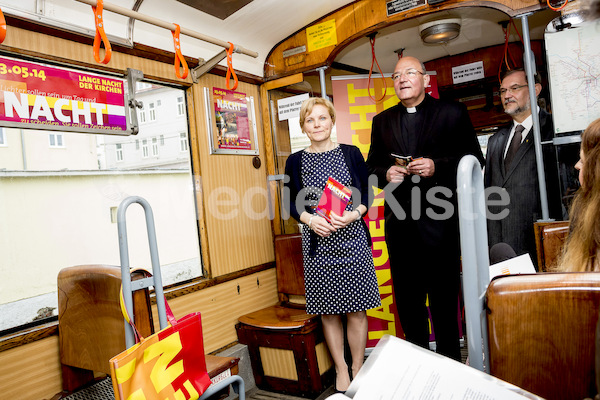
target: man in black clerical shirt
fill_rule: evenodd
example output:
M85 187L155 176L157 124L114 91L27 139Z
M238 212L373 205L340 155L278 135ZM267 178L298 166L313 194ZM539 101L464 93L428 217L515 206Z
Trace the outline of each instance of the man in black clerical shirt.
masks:
M483 156L466 108L463 104L435 99L424 92L430 80L423 65L417 58L406 57L399 59L392 77L399 104L378 114L373 120L371 145L367 161L370 171L378 177L378 186L385 190L385 230L396 302L401 324L407 340L423 347L429 347L429 328L426 301L428 296L436 343L436 351L460 361L460 352L458 324L460 275L458 228L456 200L456 175L458 163L465 154L473 154L483 163ZM391 153L403 156L412 156L412 161L405 166L397 165Z

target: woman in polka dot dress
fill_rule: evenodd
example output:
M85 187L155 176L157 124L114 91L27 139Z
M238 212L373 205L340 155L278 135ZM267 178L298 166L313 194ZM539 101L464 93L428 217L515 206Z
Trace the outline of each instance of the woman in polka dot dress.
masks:
M368 211L369 199L368 170L358 147L331 142L330 136L335 120L335 109L329 100L322 98L309 98L302 105L300 112L300 125L312 143L309 147L290 156L286 164L286 175L290 178L286 185L289 195L290 215L303 224L302 237L307 313L321 314L325 338L334 362L336 371L336 390L344 392L350 384L350 374L344 358L344 335L341 315L347 315L347 335L352 357L352 376L356 375L363 362L368 329L366 310L381 306L380 298L370 245L371 239L362 216ZM329 177L333 177L339 182L359 193L354 193L352 201L341 216L333 214L331 223L313 212Z

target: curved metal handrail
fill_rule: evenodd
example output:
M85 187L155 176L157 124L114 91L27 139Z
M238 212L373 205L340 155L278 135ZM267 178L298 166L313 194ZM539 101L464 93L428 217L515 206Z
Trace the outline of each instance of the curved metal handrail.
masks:
M156 239L154 220L152 210L149 203L144 199L138 196L130 196L123 200L119 206L117 212L117 220L121 268L121 273L124 301L127 310L133 321L134 316L133 309L133 299L128 247L126 220L126 211L129 206L134 203L140 204L143 208L145 213L153 276L145 279L152 281L148 284L145 280L136 281L137 289L153 285L156 297L156 301L160 327L162 330L168 326L167 320L162 281ZM136 343L133 330L125 320L125 336L127 349Z
M458 166L457 183L458 206L463 275L463 286L465 306L468 343L469 364L475 368L489 373L489 350L487 336L487 323L485 307L485 296L489 280L489 260L486 218L485 195L481 167L478 159L470 154L462 158Z

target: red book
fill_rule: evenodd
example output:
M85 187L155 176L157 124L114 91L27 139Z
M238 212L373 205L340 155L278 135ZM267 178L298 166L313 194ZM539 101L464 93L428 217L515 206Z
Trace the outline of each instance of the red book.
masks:
M350 200L353 192L348 188L331 177L329 177L327 181L321 197L315 211L319 215L331 223L331 219L330 216L331 212L341 216Z

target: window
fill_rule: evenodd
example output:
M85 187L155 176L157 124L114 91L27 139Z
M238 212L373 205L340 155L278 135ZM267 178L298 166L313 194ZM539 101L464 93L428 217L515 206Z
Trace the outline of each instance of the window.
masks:
M143 139L142 142L142 157L144 158L148 158L149 156L149 150L148 141L147 139Z
M140 124L142 124L146 122L146 112L145 107L140 108L142 109L138 109L138 119Z
M181 132L180 135L180 150L181 152L185 152L188 151L188 143L187 136L186 132Z
M152 86L152 84L145 82L138 82L140 81L136 82L136 90L139 91L143 91L151 88Z
M155 136L153 139L152 137L152 155L153 157L157 157L159 155L158 146L158 140Z
M140 143L139 139L136 139L135 142L135 149L138 150L140 149Z
M11 146L0 147L0 205L11 212L3 214L0 232L0 332L8 330L19 331L24 324L44 323L56 318L58 306L57 277L60 270L69 266L99 264L120 265L117 225L111 218L111 210L117 207L126 196L135 195L146 199L151 205L158 235L165 231L169 233L157 242L163 285L167 286L202 276L202 266L194 187L189 186L192 181L190 153L180 153L177 141L181 131L187 133L188 123L186 118L178 118L175 107L166 108L168 98L172 103L184 90L161 86L161 95L166 104L157 115L157 123L141 125L138 136L126 136L22 129L23 142L13 143L22 135L16 129L0 128L0 138ZM133 265L150 266L146 226L142 208L134 204L127 209L128 246ZM159 157L150 157L152 137L158 142L164 133L166 146L159 147ZM136 98L145 103L156 100L154 90L136 93ZM51 251L29 251L32 243L45 243ZM49 145L65 147L58 149Z
M160 107L161 105L161 101L159 98L156 103L157 107Z
M156 121L156 115L155 104L156 103L152 102L150 103L149 104L149 121Z
M60 148L64 147L63 138L63 134L61 133L50 133L49 136L49 143L51 148Z
M164 135L160 135L160 145L163 146L165 145L165 139Z
M185 113L185 105L183 96L179 96L181 97L177 97L177 115L180 116L184 115Z
M6 137L4 130L4 128L0 128L0 146L7 146Z

